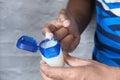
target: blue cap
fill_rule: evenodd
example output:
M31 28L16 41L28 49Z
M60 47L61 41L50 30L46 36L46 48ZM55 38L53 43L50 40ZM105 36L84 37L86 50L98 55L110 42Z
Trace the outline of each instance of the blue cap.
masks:
M57 41L57 44L53 46L46 48L42 47L42 44L47 42L51 40L44 40L39 44L39 48L41 52L42 55L47 58L51 58L56 56L60 54L60 42L59 44L58 40L54 39L54 41Z
M19 38L17 42L16 46L21 49L24 50L32 52L36 52L38 49L38 47L35 39L31 37L27 36L23 36Z

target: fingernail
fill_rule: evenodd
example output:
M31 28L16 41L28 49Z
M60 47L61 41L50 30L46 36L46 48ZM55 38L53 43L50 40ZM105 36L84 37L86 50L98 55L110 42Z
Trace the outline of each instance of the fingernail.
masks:
M42 60L41 59L40 64L43 64L46 63Z
M68 27L70 25L70 21L69 20L65 20L64 22L63 20L63 25L64 27Z
M42 65L48 66L47 65L45 61L41 60L40 63Z

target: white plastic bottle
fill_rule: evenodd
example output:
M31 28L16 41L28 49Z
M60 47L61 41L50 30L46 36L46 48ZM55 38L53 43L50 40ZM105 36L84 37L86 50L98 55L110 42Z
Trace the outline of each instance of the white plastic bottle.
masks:
M41 52L41 56L42 58L48 65L53 66L64 66L64 60L62 50L60 46L60 44L58 40L54 39L50 38L52 39L47 39L42 41L39 46L39 48Z

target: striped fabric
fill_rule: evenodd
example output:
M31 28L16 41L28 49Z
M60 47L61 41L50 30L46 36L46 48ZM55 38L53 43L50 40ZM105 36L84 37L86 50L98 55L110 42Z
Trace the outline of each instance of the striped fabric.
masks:
M96 3L96 7L97 15L96 13L97 19L96 17L97 25L97 26L95 34L95 48L93 54L93 59L94 59L98 61L106 64L110 66L115 66L120 67L120 0L97 0Z

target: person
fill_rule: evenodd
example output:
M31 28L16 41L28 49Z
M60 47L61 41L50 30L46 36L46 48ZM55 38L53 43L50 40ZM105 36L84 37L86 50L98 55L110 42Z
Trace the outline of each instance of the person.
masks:
M60 13L57 19L52 21L44 27L43 27L42 31L44 35L47 32L53 33L55 38L57 38L61 43L62 48L63 50L65 61L69 66L67 67L52 67L47 64L43 61L40 61L40 69L41 75L44 80L120 80L120 54L120 9L120 0L73 0L69 0L68 4L66 9L60 11ZM94 9L96 9L96 23L97 25L95 33L95 45L93 53L93 60L83 59L76 58L68 55L68 54L76 48L79 43L80 39L80 36L85 29L89 23L94 12Z

